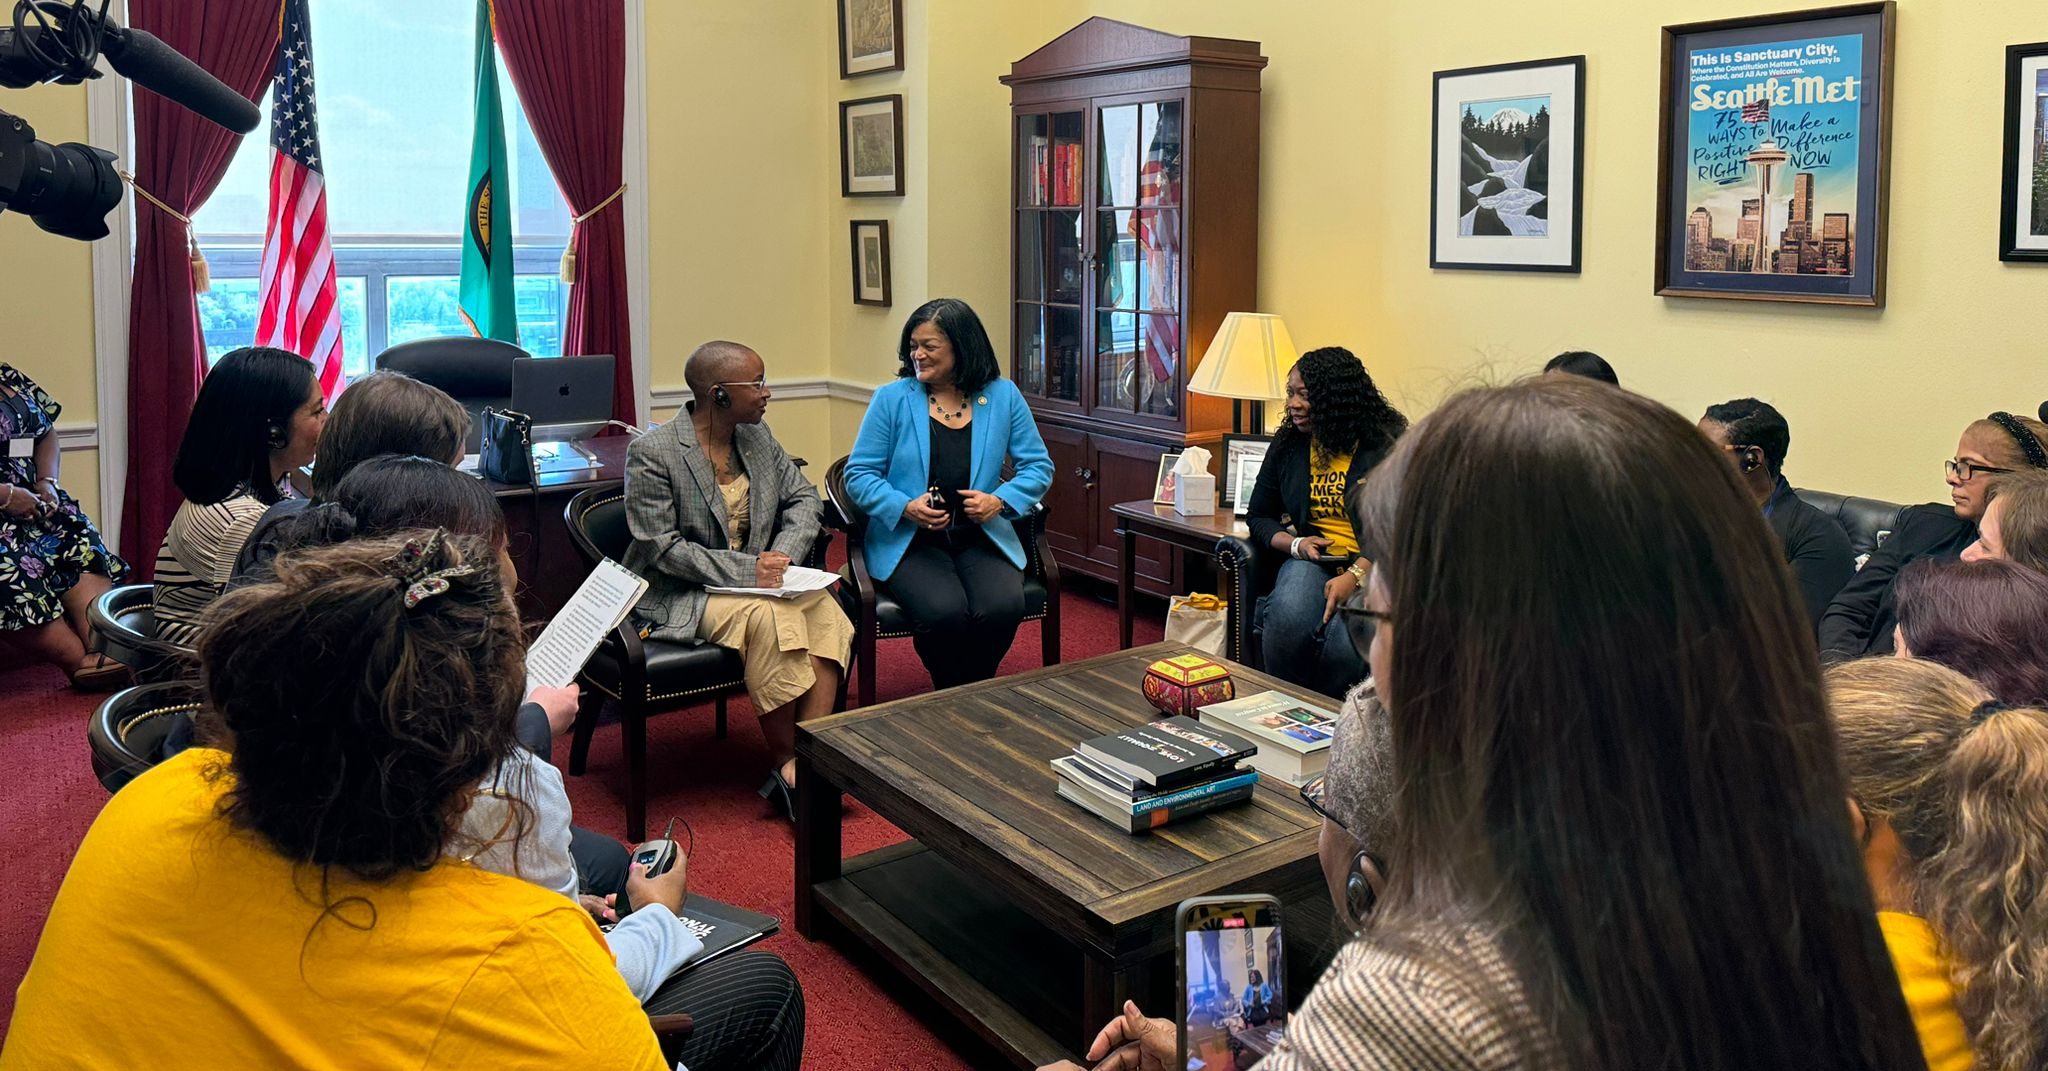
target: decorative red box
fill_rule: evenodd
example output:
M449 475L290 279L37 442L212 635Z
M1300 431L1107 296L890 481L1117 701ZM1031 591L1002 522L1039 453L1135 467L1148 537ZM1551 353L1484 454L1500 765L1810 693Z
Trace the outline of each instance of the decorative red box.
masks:
M1158 660L1148 666L1142 684L1143 694L1152 705L1166 714L1194 717L1198 707L1229 700L1234 697L1234 685L1228 669L1210 658L1194 653Z

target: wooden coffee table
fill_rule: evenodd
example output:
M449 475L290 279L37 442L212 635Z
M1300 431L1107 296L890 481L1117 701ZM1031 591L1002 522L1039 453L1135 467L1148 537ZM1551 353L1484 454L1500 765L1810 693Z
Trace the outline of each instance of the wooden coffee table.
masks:
M794 928L811 940L831 934L856 937L1020 1067L1078 1056L1128 996L1153 1015L1173 1015L1175 908L1186 897L1233 892L1265 892L1282 898L1290 1002L1298 1004L1334 950L1334 912L1315 858L1319 821L1286 784L1264 778L1251 801L1134 836L1055 796L1056 775L1048 763L1081 741L1156 718L1138 690L1147 663L1190 650L1181 644L1157 644L871 707L799 725ZM841 859L841 791L853 795L915 839L853 858ZM1323 699L1233 664L1239 695L1274 687L1319 702Z

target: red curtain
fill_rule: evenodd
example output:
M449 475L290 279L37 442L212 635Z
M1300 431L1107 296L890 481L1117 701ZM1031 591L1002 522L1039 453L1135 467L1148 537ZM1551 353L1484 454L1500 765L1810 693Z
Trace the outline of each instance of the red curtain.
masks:
M493 0L496 41L537 141L574 215L589 213L621 189L625 78L624 3L620 0ZM612 201L575 229L571 244L576 266L563 342L564 355L615 354L614 417L638 423L631 356L622 199Z
M185 225L139 196L133 198L136 223L128 353L129 439L121 544L122 553L146 579L152 573L157 548L181 499L169 474L205 366ZM273 66L281 7L278 0L129 0L130 25L149 32L250 100L259 100ZM242 138L148 90L133 90L134 174L137 185L188 218L206 201L223 176Z

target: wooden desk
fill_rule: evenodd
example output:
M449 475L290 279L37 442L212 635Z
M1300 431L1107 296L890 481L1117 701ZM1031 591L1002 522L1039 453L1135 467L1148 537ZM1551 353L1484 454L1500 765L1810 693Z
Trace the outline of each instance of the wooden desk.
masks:
M546 621L568 601L587 574L568 534L563 514L567 503L575 494L593 487L622 487L629 436L617 435L578 441L574 444L597 458L600 467L541 474L535 487L484 480L505 511L511 550L521 581L517 597L523 620L535 623Z
M1184 516L1168 505L1158 505L1147 499L1114 504L1110 511L1117 520L1121 546L1118 588L1119 650L1130 649L1133 639L1133 599L1136 557L1135 540L1140 536L1158 540L1183 551L1213 558L1215 545L1225 535L1248 536L1248 529L1242 521L1223 508L1211 515Z
M1058 797L1051 761L1082 741L1156 719L1139 689L1146 664L1192 650L1181 644L1155 644L799 723L794 929L814 941L830 933L856 937L1019 1067L1077 1057L1127 997L1160 1014L1172 1014L1175 982L1175 909L1184 898L1226 892L1264 892L1282 898L1289 993L1299 1002L1336 949L1335 913L1315 856L1320 822L1289 785L1263 778L1251 800L1135 836ZM848 859L842 858L842 792L854 796L915 839ZM1269 689L1326 701L1246 667L1231 665L1240 693Z

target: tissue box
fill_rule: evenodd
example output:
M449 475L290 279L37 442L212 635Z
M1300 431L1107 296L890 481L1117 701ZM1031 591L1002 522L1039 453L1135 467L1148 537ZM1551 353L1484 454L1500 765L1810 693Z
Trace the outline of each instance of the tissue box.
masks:
M1210 515L1214 513L1216 504L1214 476L1204 473L1198 474L1182 473L1177 475L1174 493L1174 507L1177 512L1186 515Z
M1229 700L1234 697L1234 684L1228 668L1202 655L1189 654L1156 661L1147 667L1141 690L1148 702L1165 714L1195 717L1197 707Z

